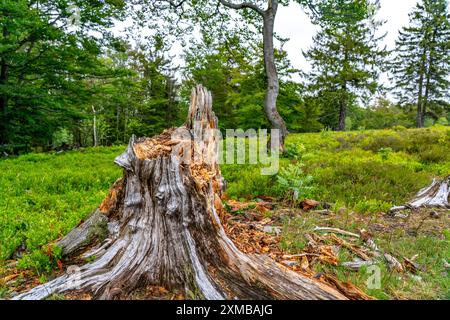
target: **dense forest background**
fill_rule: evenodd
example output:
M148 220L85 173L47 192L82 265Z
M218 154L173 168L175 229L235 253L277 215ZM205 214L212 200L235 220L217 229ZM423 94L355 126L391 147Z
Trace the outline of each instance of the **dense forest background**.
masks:
M28 152L126 143L131 135L152 136L166 128L180 125L183 121L191 88L199 82L212 91L215 109L221 128L271 128L263 109L267 80L262 49L261 24L251 10L225 10L220 1L153 1L91 0L87 1L49 0L2 0L0 6L0 152L4 155ZM422 127L438 124L448 125L450 118L450 23L449 6L446 0L421 0L410 15L410 23L400 31L395 50L389 51L380 44L384 36L378 31L383 22L375 19L380 4L374 0L352 1L340 0L328 5L299 0L314 23L320 27L311 49L301 53L311 62L312 70L307 74L293 67L282 45L288 40L276 36L275 60L280 78L277 107L290 132L318 132L324 130L348 130L381 129L397 126ZM183 64L170 53L175 44L181 44ZM112 30L120 22L128 26L119 36ZM379 79L382 72L389 74L389 87ZM289 1L280 1L281 5L287 5ZM299 75L302 81L294 81Z

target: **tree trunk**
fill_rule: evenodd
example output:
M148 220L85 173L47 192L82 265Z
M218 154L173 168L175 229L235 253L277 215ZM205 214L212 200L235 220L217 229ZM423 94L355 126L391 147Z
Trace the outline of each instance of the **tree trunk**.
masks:
M95 106L92 106L93 116L93 146L96 147L98 146L97 126L96 115L96 111L94 107Z
M345 131L346 129L345 121L346 119L346 106L343 101L341 101L340 106L339 114L339 118L338 131Z
M433 46L430 50L428 61L426 76L425 87L425 93L423 99L422 107L420 111L421 111L421 123L423 128L425 124L425 118L427 114L427 110L429 99L431 82L431 78L433 70L434 60L434 49ZM435 43L435 40L437 32L437 28L434 28L431 43Z
M267 79L267 90L265 100L265 113L273 129L279 129L280 145L280 152L285 152L284 143L285 139L288 134L288 130L284 121L277 110L277 100L279 92L279 82L278 73L275 62L274 49L274 24L278 5L278 1L269 1L269 8L264 12L263 21L263 36L264 56L265 68Z
M285 152L284 142L288 132L286 125L279 113L276 105L279 92L279 82L278 73L275 62L274 45L274 24L278 6L278 0L267 0L268 5L266 10L261 9L258 5L252 2L233 3L226 0L217 0L223 5L229 8L237 10L247 9L252 10L257 14L263 18L263 50L265 69L267 80L267 89L264 106L266 116L270 123L273 129L279 130L279 148L281 153Z
M89 244L91 249L83 254L84 258L95 257L94 261L84 265L76 272L68 273L19 296L14 299L42 299L54 293L62 293L74 290L92 293L95 298L107 299L126 298L136 288L148 285L157 285L172 289L183 289L187 297L198 299L345 299L343 295L327 285L296 273L278 264L266 256L243 254L226 235L219 218L222 208L221 200L222 180L218 163L217 135L213 134L217 126L217 119L211 109L212 102L210 93L199 85L192 93L190 109L186 125L179 128L166 130L159 136L137 140L133 137L124 153L115 159L115 163L124 168L124 176L114 184L107 197L93 215L58 243L66 255L78 252ZM100 237L106 239L92 248L92 242Z
M424 127L424 123L423 102L423 93L424 81L426 66L426 48L424 48L422 58L422 63L420 71L419 82L417 105L417 128L422 128Z
M5 126L6 120L6 115L8 102L8 98L6 94L1 94L0 97L0 144L7 143L6 138L6 130ZM3 56L0 62L0 85L5 86L8 80L8 67L7 62ZM3 37L7 39L9 32L5 26L3 29Z
M346 123L345 123L347 115L347 85L345 81L341 89L343 90L341 99L340 100L339 120L338 127L338 131L345 131L346 129Z

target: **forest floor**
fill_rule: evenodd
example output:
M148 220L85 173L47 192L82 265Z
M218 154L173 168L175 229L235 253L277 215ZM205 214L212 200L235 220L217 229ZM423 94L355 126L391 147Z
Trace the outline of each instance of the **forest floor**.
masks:
M265 253L293 270L337 286L348 295L372 297L376 299L450 299L450 227L448 210L426 210L398 212L395 216L386 214L391 206L403 204L435 177L442 177L450 174L450 127L436 127L422 130L408 130L404 129L342 133L327 132L291 135L287 141L288 154L280 160L281 171L275 176L262 176L258 166L242 165L221 165L222 172L227 181L228 188L223 200L225 209L221 217L227 232L241 250L250 253ZM0 160L0 282L0 298L10 298L16 293L52 279L75 261L61 259L58 248L51 245L89 215L100 203L113 183L122 173L113 163L113 159L124 150L124 146L91 148L54 154L30 154ZM167 291L163 288L148 287L136 292L132 299L184 299L180 293ZM296 193L305 198L318 200L317 207L308 208L292 197ZM53 296L52 299L90 299L89 295Z
M428 209L401 212L393 215L379 213L371 216L361 215L343 208L338 212L321 209L305 210L273 202L269 198L265 197L254 202L242 202L231 200L226 202L226 210L222 216L226 232L240 250L249 254L266 254L290 269L329 284L351 298L362 299L449 299L450 278L449 251L450 233L448 229L450 224L448 210ZM0 271L0 286L3 290L2 294L7 297L12 293L24 292L44 281L51 279L63 273L68 266L84 263L77 260L65 260L44 280L35 271L18 268L17 260L8 260ZM135 291L129 299L184 299L183 294L160 287L148 286ZM53 295L49 299L93 299L89 294L70 293L65 295ZM372 240L381 255L377 256L372 248L366 244L368 239ZM394 258L400 265L393 265L385 258L384 253ZM356 267L350 263L356 261ZM378 274L379 278L372 278Z

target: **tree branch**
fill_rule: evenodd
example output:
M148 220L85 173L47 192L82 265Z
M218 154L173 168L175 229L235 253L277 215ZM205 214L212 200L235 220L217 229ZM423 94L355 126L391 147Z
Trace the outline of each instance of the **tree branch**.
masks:
M220 3L225 6L229 8L240 10L238 9L244 9L246 8L251 9L258 13L259 15L264 16L264 10L260 8L255 4L250 2L244 2L237 4L224 0L219 0Z

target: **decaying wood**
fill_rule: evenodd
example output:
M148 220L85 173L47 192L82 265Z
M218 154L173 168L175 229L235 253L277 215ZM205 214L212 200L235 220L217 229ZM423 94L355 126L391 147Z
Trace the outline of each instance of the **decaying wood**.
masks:
M394 257L391 255L386 253L385 252L384 257L388 264L388 266L391 271L402 272L404 271L403 265Z
M357 238L361 237L359 235L354 233L336 228L326 227L315 227L313 231L318 231L322 232L335 233L339 234L353 237Z
M422 207L431 208L444 208L450 209L450 204L449 200L450 194L450 176L449 176L442 180L434 179L431 185L419 191L415 197L408 203L404 205L391 208L390 212L393 213L403 210L408 209L417 209Z
M162 135L149 139L137 139L133 137L124 153L115 159L115 163L124 168L124 177L113 186L108 196L94 214L59 243L66 254L78 251L94 238L99 243L83 254L90 262L26 293L19 295L14 299L43 299L52 294L74 291L89 292L97 299L108 299L125 298L138 287L152 285L184 291L186 297L197 299L346 299L338 291L323 283L294 272L263 255L248 255L241 252L227 236L219 218L222 207L220 197L223 183L218 165L217 138L210 130L217 128L217 119L212 111L212 101L210 93L199 85L192 93L188 118L185 126L165 131ZM106 233L103 238L92 232L92 226L106 225Z
M91 243L96 237L100 237L107 233L107 228L108 218L97 209L88 219L77 228L73 229L68 235L55 244L62 249L62 255L67 256L72 254L82 249Z
M341 265L354 271L358 271L360 269L364 266L369 266L375 264L375 262L370 260L368 261L363 260L359 259L360 260L355 260L348 262L342 262Z

